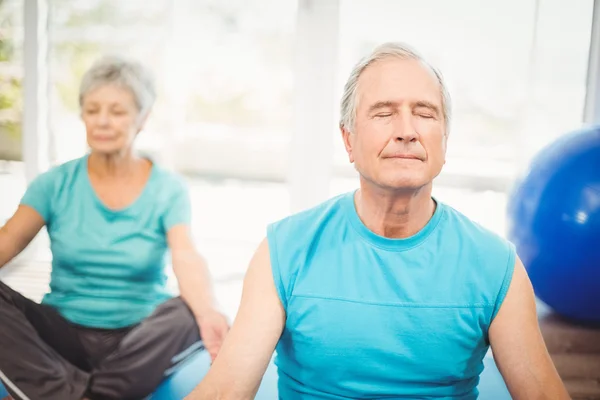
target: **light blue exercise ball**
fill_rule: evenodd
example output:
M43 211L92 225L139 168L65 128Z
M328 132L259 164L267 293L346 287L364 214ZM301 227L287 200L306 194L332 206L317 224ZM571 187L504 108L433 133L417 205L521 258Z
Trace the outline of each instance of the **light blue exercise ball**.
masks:
M210 367L210 356L205 350L195 355L164 381L151 396L148 400L181 400L191 392L201 381L207 373ZM257 393L256 400L274 400L278 398L277 383L277 375L276 366L271 362L268 367L264 376L260 387Z

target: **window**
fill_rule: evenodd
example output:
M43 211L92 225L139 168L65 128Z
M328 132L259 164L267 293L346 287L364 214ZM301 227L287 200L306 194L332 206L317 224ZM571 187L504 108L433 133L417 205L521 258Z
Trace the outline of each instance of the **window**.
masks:
M124 54L137 58L152 68L159 86L158 100L145 131L140 135L138 146L178 170L198 175L220 176L253 179L285 179L284 174L292 113L292 60L295 7L295 1L258 0L225 2L213 0L191 1L173 1L163 0L123 2L114 0L74 1L59 0L51 3L50 39L51 87L51 129L53 133L55 161L60 162L79 156L85 151L85 139L78 113L77 92L81 76L94 60L105 53Z
M177 73L172 76L170 101L176 105L174 111L176 127L169 135L169 146L173 154L172 161L177 169L198 175L217 177L231 177L255 180L284 180L292 113L292 59L295 9L296 5L294 0L273 0L231 1L203 0L187 3L187 8L182 7L177 18L173 59Z
M417 2L405 0L341 0L341 6L338 93L342 93L344 83L353 65L376 45L386 41L401 41L413 46L442 71L447 82L453 102L453 118L447 152L447 162L434 188L433 194L499 234L505 234L505 206L512 183L536 152L562 134L579 127L582 121L593 6L593 0L566 3L560 0L510 0L490 3L476 0L426 0ZM336 193L356 186L355 172L349 163L340 137L336 130L334 162L336 178L331 191Z
M169 124L169 118L165 106L163 79L165 68L166 50L169 39L169 18L172 13L171 2L166 0L140 1L94 0L58 0L49 2L49 48L48 52L50 76L49 81L50 111L51 161L57 164L83 155L87 149L83 127L79 117L78 91L82 76L95 60L106 54L125 55L136 59L150 67L157 78L159 97L159 104L155 107L157 111L148 122L147 131L142 136L145 142L151 142L156 133L164 131Z
M23 43L23 25L22 16L23 2L16 0L1 0L0 5L0 160L17 161L22 160L22 129L21 125L22 115L22 93L23 71L22 63L23 57L22 53Z
M385 41L403 41L413 46L442 71L452 95L454 114L448 148L448 161L441 178L464 185L499 190L506 189L523 164L541 147L566 131L578 127L582 120L593 0L568 3L558 0L510 0L490 3L473 0L427 0L418 2L405 0L341 0L340 59L339 93L353 64L375 45ZM335 166L344 174L348 173L347 162L341 140L336 140Z

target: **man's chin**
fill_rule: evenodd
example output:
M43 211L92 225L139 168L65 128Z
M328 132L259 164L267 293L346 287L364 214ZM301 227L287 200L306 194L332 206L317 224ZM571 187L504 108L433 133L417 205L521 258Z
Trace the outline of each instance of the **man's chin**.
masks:
M405 178L395 179L391 179L386 182L385 181L383 186L388 188L394 191L406 191L406 192L419 190L428 184L428 182L422 178L412 177L407 177Z

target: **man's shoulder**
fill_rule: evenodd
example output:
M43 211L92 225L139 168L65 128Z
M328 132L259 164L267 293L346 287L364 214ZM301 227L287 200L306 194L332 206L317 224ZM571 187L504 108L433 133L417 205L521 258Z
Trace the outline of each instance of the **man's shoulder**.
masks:
M480 259L491 260L502 260L510 259L515 250L513 244L507 239L500 234L485 226L449 205L445 205L446 209L447 227L448 233L456 235L462 245L471 249L477 254Z
M483 240L506 241L501 235L490 228L485 226L471 217L451 206L447 204L444 204L448 221L451 228L471 234L474 238L478 238Z
M448 206L446 214L448 221L444 235L447 242L451 242L450 251L461 254L461 263L459 267L464 271L468 271L468 281L473 283L476 293L484 293L487 297L480 301L487 304L496 304L498 293L510 283L516 260L516 250L513 244L507 239L457 210Z
M331 198L316 205L295 213L267 225L267 239L269 246L271 258L271 262L276 284L281 284L280 291L281 299L285 302L294 285L295 276L307 265L305 261L313 255L317 247L327 242L324 238L328 238L329 242L334 241L339 234L339 229L345 199L352 194L343 194Z
M350 196L350 193L342 193L344 194L337 195L318 204L303 210L291 214L274 222L269 225L270 229L285 230L305 230L314 225L320 225L334 214L338 213L342 207L343 200Z

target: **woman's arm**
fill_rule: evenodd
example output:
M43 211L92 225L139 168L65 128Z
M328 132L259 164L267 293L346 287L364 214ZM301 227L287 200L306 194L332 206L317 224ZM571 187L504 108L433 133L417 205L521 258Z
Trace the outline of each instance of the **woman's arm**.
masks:
M41 215L31 207L24 205L20 205L14 215L7 221L5 225L0 228L0 269L4 266L26 248L44 226L45 222Z
M191 239L188 226L184 224L180 224L171 228L167 234L168 243L171 251L173 269L178 282L181 297L188 305L192 311L198 323L203 342L212 359L215 358L229 329L229 325L224 315L217 311L211 279L207 265L204 259L197 251Z

